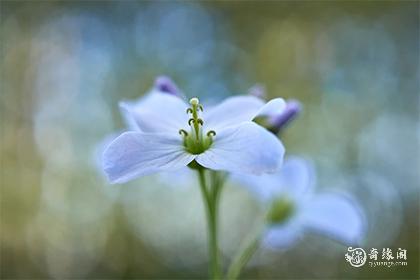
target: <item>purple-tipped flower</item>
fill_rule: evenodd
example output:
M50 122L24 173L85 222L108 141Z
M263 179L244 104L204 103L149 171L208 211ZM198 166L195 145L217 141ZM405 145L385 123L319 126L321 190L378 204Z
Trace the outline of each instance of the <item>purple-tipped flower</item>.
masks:
M172 79L167 76L158 76L155 80L154 86L156 90L161 92L163 93L167 93L175 96L182 97L184 96Z
M286 102L286 107L279 108L276 110L272 110L269 114L261 115L257 116L254 121L263 126L273 133L277 134L288 125L291 121L297 117L302 110L302 106L300 102L292 99L292 100ZM265 87L260 84L256 84L248 90L248 95L254 96L261 99L266 99L266 94Z
M267 122L268 122L269 127L268 128L269 130L276 134L278 133L283 129L293 120L299 115L302 110L302 106L300 102L296 100L290 100L286 102L286 107L281 113L270 116Z
M312 166L305 160L295 157L289 157L284 163L280 172L258 176L241 175L236 178L253 192L267 211L267 226L264 232L262 242L265 247L274 248L286 248L294 244L307 231L313 231L337 240L349 245L354 245L360 242L365 232L365 218L357 202L348 195L343 193L314 193L315 175Z

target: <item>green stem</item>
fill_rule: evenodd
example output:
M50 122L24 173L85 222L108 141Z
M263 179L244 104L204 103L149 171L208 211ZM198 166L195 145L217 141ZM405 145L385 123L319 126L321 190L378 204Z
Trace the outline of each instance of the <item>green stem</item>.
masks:
M245 241L238 252L238 253L234 258L230 266L226 275L226 279L230 280L234 280L238 279L242 269L243 269L252 257L259 247L260 243L260 236L262 231L259 227L257 233L253 236Z
M220 189L221 188L220 184L213 184L210 190L206 185L205 170L206 169L200 168L198 169L200 185L203 197L204 202L206 207L206 211L208 227L209 251L210 266L209 273L211 279L220 279L220 266L219 261L218 238L217 222L218 206L218 200Z

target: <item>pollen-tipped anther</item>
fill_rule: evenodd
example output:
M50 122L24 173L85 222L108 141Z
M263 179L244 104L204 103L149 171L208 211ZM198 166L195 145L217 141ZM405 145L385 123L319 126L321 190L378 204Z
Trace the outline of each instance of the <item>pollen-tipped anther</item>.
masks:
M209 137L213 137L216 136L216 132L212 130L208 131L206 135Z
M179 132L179 134L185 137L189 136L188 135L188 132L183 129L180 129Z

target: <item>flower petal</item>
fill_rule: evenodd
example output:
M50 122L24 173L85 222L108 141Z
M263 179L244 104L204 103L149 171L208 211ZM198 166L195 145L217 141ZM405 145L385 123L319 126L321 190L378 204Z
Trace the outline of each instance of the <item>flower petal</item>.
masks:
M103 155L103 168L111 183L121 183L126 182L137 177L146 175L160 171L173 171L185 166L194 159L194 155L187 154L183 149L181 137L172 137L165 134L150 134L138 132L125 132L118 137L108 146Z
M302 200L303 197L306 197L311 195L315 185L316 178L314 168L309 161L299 157L295 156L291 156L286 159L279 173L278 180L278 185L282 189L281 193L286 193L290 196L298 200Z
M312 200L308 202L303 211L305 227L328 236L349 245L357 245L361 240L365 232L365 219L363 213L357 203L350 198L343 195L330 193L331 194L322 194L314 196Z
M303 235L303 228L300 220L296 219L293 216L291 220L284 224L280 225L274 225L268 228L264 234L262 241L262 245L267 248L274 249L286 249L290 247L296 243Z
M204 125L206 126L206 130L214 130L217 132L225 127L236 125L246 121L251 121L255 116L258 111L264 106L264 102L260 99L253 96L236 96L225 99L225 101L218 105L207 110L204 107Z
M123 101L119 102L119 106L120 112L123 117L125 123L128 130L133 131L140 131L140 129L137 123L133 117L133 116L132 112L135 107L140 106L141 106L142 102L141 97L140 100L136 101Z
M216 170L223 170L232 172L260 174L264 172L274 172L279 169L282 163L285 150L281 142L272 134L263 128L252 122L246 122L238 126L227 128L217 133L214 139L212 146L202 154L198 155L196 159L198 163L205 167Z
M263 174L258 176L252 175L236 174L232 176L232 179L241 182L243 186L247 188L257 196L262 201L270 201L277 197L285 196L300 204L304 202L304 199L310 197L315 181L315 177L312 165L307 161L301 158L295 156L291 157L290 156L285 159L281 169L278 172L270 174Z
M299 115L302 110L302 106L300 102L296 100L289 100L286 104L284 109L276 114L273 114L269 116L268 120L268 124L270 129L273 133L277 134L282 130L293 120Z
M233 174L229 179L239 183L253 194L262 202L268 202L272 201L274 197L280 196L281 192L281 188L279 184L279 180L278 176L279 172L275 172L277 173L269 174L254 175L244 174Z
M188 105L179 97L164 93L152 91L151 93L144 98L145 99L135 103L121 102L120 106L129 112L132 118L140 129L141 131L148 132L175 133L177 134L180 129L186 129L188 126L188 121L189 117L186 111Z
M260 116L264 117L265 116L274 116L279 115L283 113L286 107L286 102L281 98L276 98L274 99L273 99L268 102L263 106L255 113L254 118Z

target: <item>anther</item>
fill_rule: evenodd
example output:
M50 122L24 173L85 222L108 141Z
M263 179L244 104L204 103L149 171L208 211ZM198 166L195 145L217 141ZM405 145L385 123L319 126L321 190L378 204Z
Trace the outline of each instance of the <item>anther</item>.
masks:
M216 136L216 132L212 130L208 131L206 135L209 137L213 137Z
M195 121L195 119L194 118L190 118L188 121L188 123L191 127L192 123L194 123Z
M193 110L190 108L189 107L186 111L187 114L193 114Z
M198 106L199 111L200 109L201 111L202 113L203 111L203 107L200 103Z
M188 135L187 131L183 130L185 129L180 129L179 132L179 134L185 137L189 136Z
M198 124L203 125L203 120L199 118L198 117L197 122Z

